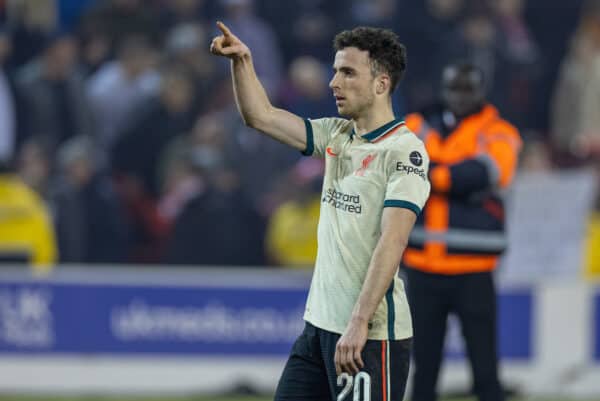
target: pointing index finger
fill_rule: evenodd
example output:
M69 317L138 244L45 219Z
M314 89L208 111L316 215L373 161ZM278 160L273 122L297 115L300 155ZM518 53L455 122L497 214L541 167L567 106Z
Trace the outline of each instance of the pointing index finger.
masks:
M217 21L217 27L221 30L224 35L224 36L228 37L233 36L230 30L223 22L219 21Z

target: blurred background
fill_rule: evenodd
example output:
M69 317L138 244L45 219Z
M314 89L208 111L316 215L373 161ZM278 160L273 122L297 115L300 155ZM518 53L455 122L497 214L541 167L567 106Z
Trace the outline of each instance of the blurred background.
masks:
M273 103L309 119L337 115L328 82L332 74L332 38L339 30L369 24L394 30L408 49L408 71L393 99L398 117L437 101L441 69L450 61L470 58L486 72L489 99L520 131L525 143L518 176L508 199L510 248L498 272L500 287L500 351L506 388L517 396L600 399L600 286L595 285L600 274L600 0L112 0L1 0L0 13L0 261L0 393L73 394L216 394L234 391L269 394L273 390L293 339L302 328L302 310L316 249L322 164L245 128L235 108L227 61L210 56L208 49L218 18L252 48L256 70ZM445 394L468 394L469 381L459 331L455 326L447 340L448 363L440 383Z

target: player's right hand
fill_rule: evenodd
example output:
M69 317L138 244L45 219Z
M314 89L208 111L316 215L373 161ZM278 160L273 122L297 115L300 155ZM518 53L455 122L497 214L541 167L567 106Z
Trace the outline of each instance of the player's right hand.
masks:
M366 343L368 334L368 323L351 319L350 323L336 344L334 356L334 361L336 369L336 373L338 376L343 373L348 373L354 376L364 367L364 363L362 359L361 353Z
M216 25L223 34L215 37L212 41L210 48L211 53L217 55L226 57L231 59L235 58L239 58L250 54L249 48L237 37L235 36L225 24L220 21L217 21Z

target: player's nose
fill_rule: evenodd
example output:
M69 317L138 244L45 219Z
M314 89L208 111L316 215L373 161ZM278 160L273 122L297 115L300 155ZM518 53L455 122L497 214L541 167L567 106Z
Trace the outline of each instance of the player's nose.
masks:
M337 74L335 74L331 79L329 83L329 87L332 89L339 88L339 85L337 83Z

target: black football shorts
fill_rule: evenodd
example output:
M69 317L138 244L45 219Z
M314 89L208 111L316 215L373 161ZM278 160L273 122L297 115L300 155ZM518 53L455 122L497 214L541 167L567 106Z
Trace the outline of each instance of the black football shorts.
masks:
M340 335L316 327L307 322L303 331L294 344L276 390L275 401L402 401L404 395L409 369L411 339L386 341L368 340L362 352L362 357L365 367L354 377L347 374L336 376L334 360L335 348Z

